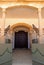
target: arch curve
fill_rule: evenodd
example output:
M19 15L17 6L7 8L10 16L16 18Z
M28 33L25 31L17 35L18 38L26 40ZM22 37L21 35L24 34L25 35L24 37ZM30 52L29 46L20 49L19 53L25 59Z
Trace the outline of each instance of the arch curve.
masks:
M21 8L19 7L27 8L25 7L29 8L33 8L38 9L37 7L33 6L31 6L27 4L28 5L15 5L7 8L6 10L10 8Z
M25 27L26 28L30 31L31 30L33 30L32 26L26 23L15 23L17 24L13 24L11 27L12 32L15 28L21 27Z

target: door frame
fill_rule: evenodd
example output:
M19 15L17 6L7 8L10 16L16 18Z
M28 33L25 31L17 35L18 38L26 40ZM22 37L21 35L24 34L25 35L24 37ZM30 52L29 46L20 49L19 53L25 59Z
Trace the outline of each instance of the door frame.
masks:
M12 39L12 49L16 49L14 48L15 42L13 41L15 41L14 37L15 39L15 32L13 32ZM31 41L30 34L28 31L28 49L30 49L31 45Z

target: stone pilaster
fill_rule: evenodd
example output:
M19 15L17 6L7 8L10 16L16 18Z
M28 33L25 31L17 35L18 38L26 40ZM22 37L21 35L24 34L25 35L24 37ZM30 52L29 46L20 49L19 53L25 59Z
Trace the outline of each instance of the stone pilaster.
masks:
M2 16L1 27L1 43L5 43L5 38L4 34L5 26L5 22L6 12L5 14L6 10L7 9L2 8Z
M38 8L38 20L39 32L39 43L42 44L42 17L41 12L41 8Z

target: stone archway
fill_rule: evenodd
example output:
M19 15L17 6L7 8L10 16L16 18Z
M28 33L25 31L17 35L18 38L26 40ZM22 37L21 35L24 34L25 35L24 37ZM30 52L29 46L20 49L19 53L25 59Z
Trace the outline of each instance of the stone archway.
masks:
M15 23L17 24L13 24L11 27L12 35L12 39L13 47L14 49L14 45L15 41L14 43L15 39L14 41L15 35L14 33L20 31L28 32L28 48L30 48L32 41L32 33L31 33L33 29L32 29L31 25L30 25L26 23Z
M11 30L14 30L15 28L20 26L21 27L26 27L29 31L32 30L32 26L26 23L15 23L17 24L13 24L11 27Z

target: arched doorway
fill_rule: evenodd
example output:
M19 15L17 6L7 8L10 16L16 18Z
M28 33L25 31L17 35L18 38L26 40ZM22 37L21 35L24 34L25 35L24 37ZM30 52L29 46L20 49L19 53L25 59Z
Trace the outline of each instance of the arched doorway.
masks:
M12 47L13 49L18 48L29 48L30 50L31 44L32 40L31 42L32 39L31 36L32 32L31 34L32 29L31 25L30 25L26 23L18 23L16 24L15 24L11 26L12 34Z

